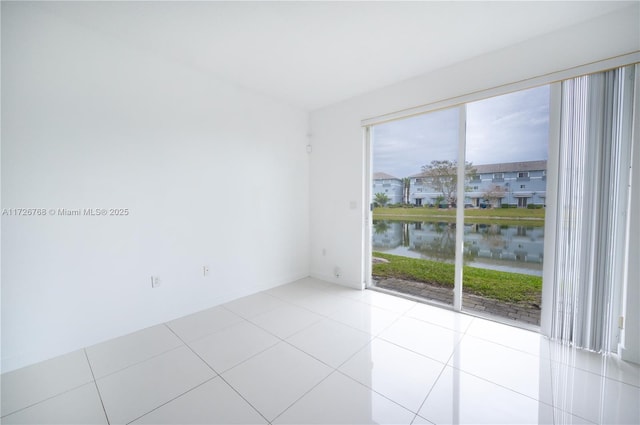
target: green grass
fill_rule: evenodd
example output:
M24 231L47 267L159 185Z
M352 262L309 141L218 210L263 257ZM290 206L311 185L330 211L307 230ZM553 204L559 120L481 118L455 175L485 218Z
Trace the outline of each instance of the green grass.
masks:
M544 226L545 209L507 208L473 209L469 208L464 210L465 216L465 221L484 224L522 225L526 223L527 226ZM431 221L455 221L456 215L456 210L423 207L409 208L375 208L373 212L373 220Z
M514 303L539 303L542 284L542 277L490 270L467 266L463 266L463 288L464 292L502 301ZM454 265L445 263L421 259L415 259L378 252L374 252L372 256L387 259L390 263L379 263L373 265L373 275L377 277L390 277L421 282L441 286L454 288Z

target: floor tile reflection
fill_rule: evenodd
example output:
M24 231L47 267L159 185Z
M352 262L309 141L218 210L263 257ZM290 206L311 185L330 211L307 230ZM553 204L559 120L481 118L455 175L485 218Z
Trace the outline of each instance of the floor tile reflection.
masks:
M57 358L2 375L2 423L132 423L325 424L640 424L640 367L612 355L602 356L548 341L538 333L376 292L359 291L307 278L105 342Z

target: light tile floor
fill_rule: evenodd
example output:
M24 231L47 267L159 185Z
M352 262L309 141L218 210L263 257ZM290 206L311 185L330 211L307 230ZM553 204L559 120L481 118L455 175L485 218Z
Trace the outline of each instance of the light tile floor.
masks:
M372 291L355 291L309 278L241 299L2 375L1 423L156 424L266 424L359 424L363 423L424 424L627 423L640 424L640 367L617 359L574 350L549 342L537 333Z

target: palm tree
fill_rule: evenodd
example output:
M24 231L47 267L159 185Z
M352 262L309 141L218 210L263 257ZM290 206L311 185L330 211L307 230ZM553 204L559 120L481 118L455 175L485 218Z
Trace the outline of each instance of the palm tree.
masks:
M374 206L379 207L384 207L389 202L389 198L388 197L385 193L376 193L374 199Z
M403 189L403 197L402 201L404 204L408 204L410 199L410 178L406 177L402 179Z

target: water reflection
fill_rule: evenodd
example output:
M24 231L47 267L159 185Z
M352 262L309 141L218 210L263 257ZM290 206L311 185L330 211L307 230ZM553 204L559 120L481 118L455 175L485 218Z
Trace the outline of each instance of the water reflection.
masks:
M491 269L541 276L542 272L544 237L544 228L535 226L517 226L493 224L479 224L465 223L464 234L464 260L466 265ZM428 221L416 222L388 220L374 220L372 241L374 250L413 258L421 258L450 263L455 262L455 223Z

